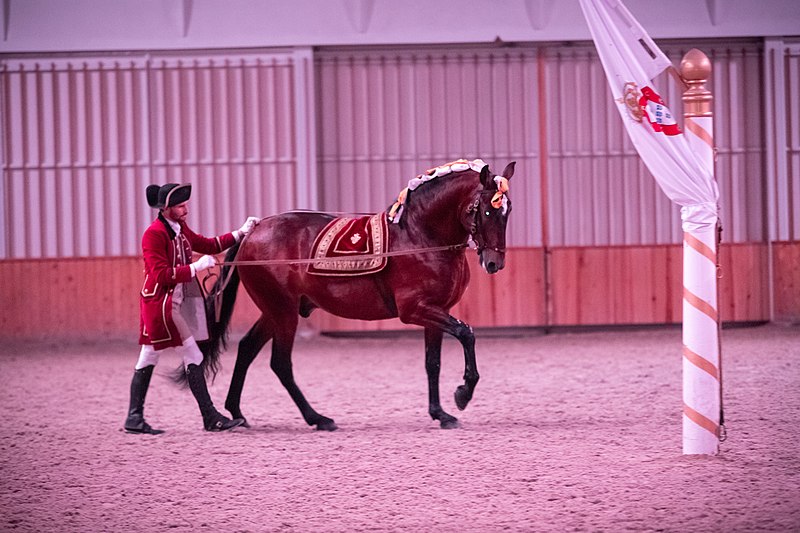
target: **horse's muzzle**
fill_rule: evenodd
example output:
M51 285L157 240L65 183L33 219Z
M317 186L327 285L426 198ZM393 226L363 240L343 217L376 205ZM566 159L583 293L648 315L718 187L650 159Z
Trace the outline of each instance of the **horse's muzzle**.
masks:
M505 253L487 248L480 253L480 264L489 274L493 274L503 269L505 265Z

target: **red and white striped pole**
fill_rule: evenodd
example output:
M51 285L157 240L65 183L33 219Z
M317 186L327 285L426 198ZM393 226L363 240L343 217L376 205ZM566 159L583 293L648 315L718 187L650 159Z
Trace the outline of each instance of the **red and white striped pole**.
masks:
M689 224L684 216L683 268L683 454L716 455L719 451L722 419L721 402L721 362L718 296L718 230L718 221L713 215L698 223L696 218ZM686 139L701 161L714 173L713 113L713 95L704 85L711 71L711 62L701 50L691 49L684 57L680 66L681 76L689 87L683 94Z

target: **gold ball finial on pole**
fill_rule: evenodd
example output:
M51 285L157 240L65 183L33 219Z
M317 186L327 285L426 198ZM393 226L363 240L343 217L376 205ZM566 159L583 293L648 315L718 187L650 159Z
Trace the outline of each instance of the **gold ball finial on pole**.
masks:
M689 87L684 93L682 99L684 103L684 117L709 117L713 115L712 107L713 95L705 86L712 69L710 61L706 54L697 49L692 49L684 55L680 65L680 75Z

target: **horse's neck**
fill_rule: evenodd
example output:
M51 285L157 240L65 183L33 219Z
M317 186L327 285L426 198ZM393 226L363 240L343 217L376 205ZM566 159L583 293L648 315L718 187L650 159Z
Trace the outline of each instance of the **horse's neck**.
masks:
M456 244L465 243L469 235L469 229L465 221L465 215L478 190L479 184L478 179L470 179L466 176L454 176L451 182L439 184L436 190L430 191L424 190L427 185L420 186L414 193L416 197L410 214L411 224L421 232L430 242L438 244Z

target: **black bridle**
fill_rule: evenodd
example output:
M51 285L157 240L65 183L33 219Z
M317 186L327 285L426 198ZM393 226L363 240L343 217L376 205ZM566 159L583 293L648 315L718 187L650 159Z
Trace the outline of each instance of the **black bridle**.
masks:
M496 191L484 190L478 193L473 201L466 210L467 215L472 214L473 217L470 229L470 236L477 246L476 250L479 256L485 248L505 255L506 250L505 246L501 247L488 246L485 242L481 230L481 217L479 211L481 195L488 194L494 195Z

